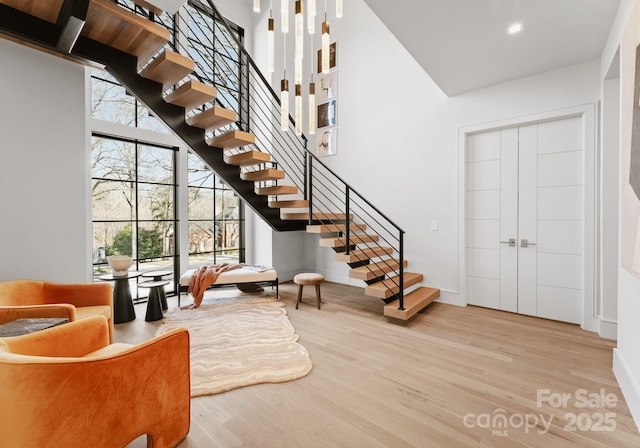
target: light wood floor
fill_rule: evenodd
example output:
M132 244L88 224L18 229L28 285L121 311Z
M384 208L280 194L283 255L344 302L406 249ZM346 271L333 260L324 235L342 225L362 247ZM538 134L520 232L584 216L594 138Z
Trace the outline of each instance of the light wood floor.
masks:
M392 323L382 315L383 302L364 296L361 288L329 283L322 284L323 310L316 310L312 287L306 292L300 309L295 309L296 285L289 283L280 286L281 295L301 343L309 352L315 367L307 377L289 383L257 385L192 400L190 435L178 446L182 448L245 447L394 447L640 447L640 436L612 372L612 353L615 343L572 325L475 307L464 308L435 303L407 323ZM138 342L153 336L159 323L144 323L144 305L136 305L137 320L116 326L116 341ZM577 407L580 389L599 395L602 390L617 397L616 407ZM545 389L552 393L570 393L566 406L552 407L546 402L537 407L537 392ZM509 419L506 427L467 427L501 413ZM527 430L521 424L523 417L534 423L534 417L554 418L547 433L542 422ZM130 447L146 446L143 439L137 439ZM236 294L234 288L213 293ZM169 298L170 307L178 306L176 298ZM596 431L597 427L604 429L615 425L614 431ZM567 413L580 416L576 421ZM603 422L604 413L612 414Z

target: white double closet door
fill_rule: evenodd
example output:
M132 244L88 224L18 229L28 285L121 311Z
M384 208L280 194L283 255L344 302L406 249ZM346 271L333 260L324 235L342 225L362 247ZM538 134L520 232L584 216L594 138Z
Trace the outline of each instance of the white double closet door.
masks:
M467 186L467 299L469 304L568 322L581 323L583 312L583 211L584 135L582 117L574 117L481 133L468 136L466 160Z

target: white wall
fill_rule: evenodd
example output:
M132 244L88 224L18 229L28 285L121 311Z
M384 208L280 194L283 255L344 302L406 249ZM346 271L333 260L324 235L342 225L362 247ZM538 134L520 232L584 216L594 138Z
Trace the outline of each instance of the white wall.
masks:
M620 45L621 70L620 75L621 90L620 179L620 235L635 235L636 224L640 216L640 205L629 184L629 162L631 142L631 133L633 122L634 83L636 47L640 42L640 2L636 0L632 12L628 17ZM640 314L640 277L621 267L620 266L618 280L618 346L614 354L614 371L636 423L640 427L640 354L638 347L640 340L640 326L637 321ZM626 239L621 239L620 252L621 264L625 259L629 248L633 252L633 245Z
M594 103L599 99L600 61L595 60L453 97L448 99L362 0L345 2L345 17L331 23L332 40L338 42L339 95L338 104L338 155L322 159L336 172L406 230L405 250L410 270L425 274L425 283L443 290L443 300L453 303L465 303L464 298L459 297L458 220L458 130L463 127ZM332 261L332 250L317 247L317 237L311 236L307 249L316 252L316 269L332 281L347 282L347 266ZM439 231L430 231L430 221L438 221Z
M3 212L0 221L0 280L28 278L62 282L81 282L89 280L91 260L87 225L90 214L88 198L89 190L87 172L89 165L89 152L86 145L87 129L85 109L85 67L0 38L0 57L4 62L0 71L0 203Z

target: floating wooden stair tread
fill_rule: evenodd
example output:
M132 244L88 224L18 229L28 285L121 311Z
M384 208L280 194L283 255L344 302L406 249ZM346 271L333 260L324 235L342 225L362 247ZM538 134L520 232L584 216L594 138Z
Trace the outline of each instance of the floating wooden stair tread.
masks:
M396 271L401 267L398 259L388 259L375 263L373 263L355 268L352 268L349 272L349 277L353 279L366 280L372 280L388 273ZM408 267L408 261L404 259L404 267Z
M314 212L312 220L326 220L330 221L335 220L345 220L347 215L340 213ZM309 212L303 212L301 213L286 213L282 215L282 220L309 220ZM353 214L349 214L349 220L353 219Z
M329 224L327 225L308 225L306 229L307 233L313 233L320 234L329 233L346 232L346 224ZM368 227L364 224L359 224L351 223L349 227L350 227L350 231L363 231Z
M65 0L34 1L20 0L2 0L0 3L23 12L54 24L56 23L63 4Z
M109 0L91 0L89 6L85 25L82 30L81 34L86 37L138 57L138 68L145 64L168 43L170 36L169 30L117 5Z
M157 15L162 15L163 11L163 10L143 0L132 0L133 3L146 9L147 9Z
M224 155L224 162L230 165L241 166L249 166L256 165L269 162L271 161L271 157L269 153L252 150L253 151L248 151L234 155ZM297 187L296 192L297 194Z
M235 111L218 106L209 108L198 114L188 118L186 121L188 125L208 130L214 130L234 122L237 121L237 115Z
M257 189L256 192L259 195L264 195L262 196L271 195L283 195L296 194L299 192L298 187L289 185L278 185L276 186L262 187Z
M210 146L223 149L232 149L255 143L255 137L253 134L238 130L233 130L215 137L207 139L207 144Z
M187 57L173 51L165 49L150 63L140 72L140 76L163 84L163 90L175 84L194 71L195 65L194 61Z
M399 292L399 276L395 276L390 278L370 285L365 288L365 295L384 299L388 298ZM403 285L405 289L422 281L423 279L423 275L418 273L405 272L403 277L405 281Z
M214 87L195 80L190 80L176 88L172 93L171 93L164 98L166 102L183 107L187 110L192 109L215 99L217 91Z
M396 300L384 306L384 315L387 316L403 320L408 320L435 300L440 296L440 290L435 288L425 287L420 287L404 296L404 310L398 310L399 300Z
M389 255L393 253L393 248L389 247L384 247L376 246L378 247L371 248L354 250L350 251L349 256L345 253L334 253L334 260L341 262L352 263L360 261L364 261L370 259L384 256Z
M249 172L244 172L240 174L242 180L249 181L253 181L255 182L260 181L277 180L285 178L285 171L270 168L267 169Z
M376 242L380 239L378 235L350 235L349 242L350 245L357 244L363 244L367 243ZM338 237L336 238L322 238L318 241L321 247L344 247L346 244L346 237Z
M284 201L272 201L268 204L270 208L308 208L310 202L306 200L286 200Z

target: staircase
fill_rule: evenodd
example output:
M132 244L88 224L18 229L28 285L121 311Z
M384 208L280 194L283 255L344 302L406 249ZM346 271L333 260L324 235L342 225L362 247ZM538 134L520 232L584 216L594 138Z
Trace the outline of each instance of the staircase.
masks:
M292 118L289 132L279 132L279 99L238 41L225 42L223 48L235 47L245 61L238 69L237 84L249 94L248 106L233 103L226 95L219 95L208 74L210 70L200 59L187 57L194 49L185 46L185 39L176 39L174 19L141 0L129 2L129 9L108 0L59 0L37 4L28 0L0 0L0 30L18 40L25 41L49 51L62 52L68 46L71 56L103 63L109 72L161 119L255 211L277 231L301 230L320 235L319 245L335 251L334 260L350 264L350 279L365 282L364 295L383 299L385 316L407 320L438 297L440 290L419 285L424 275L405 271L408 263L403 256L403 231L334 173L306 149L306 137L294 135ZM232 34L214 6L207 0L202 7L194 7L190 13L203 15L189 23L199 28L210 22L212 26L223 26ZM208 30L189 29L189 34L208 39ZM220 22L214 23L211 14Z

